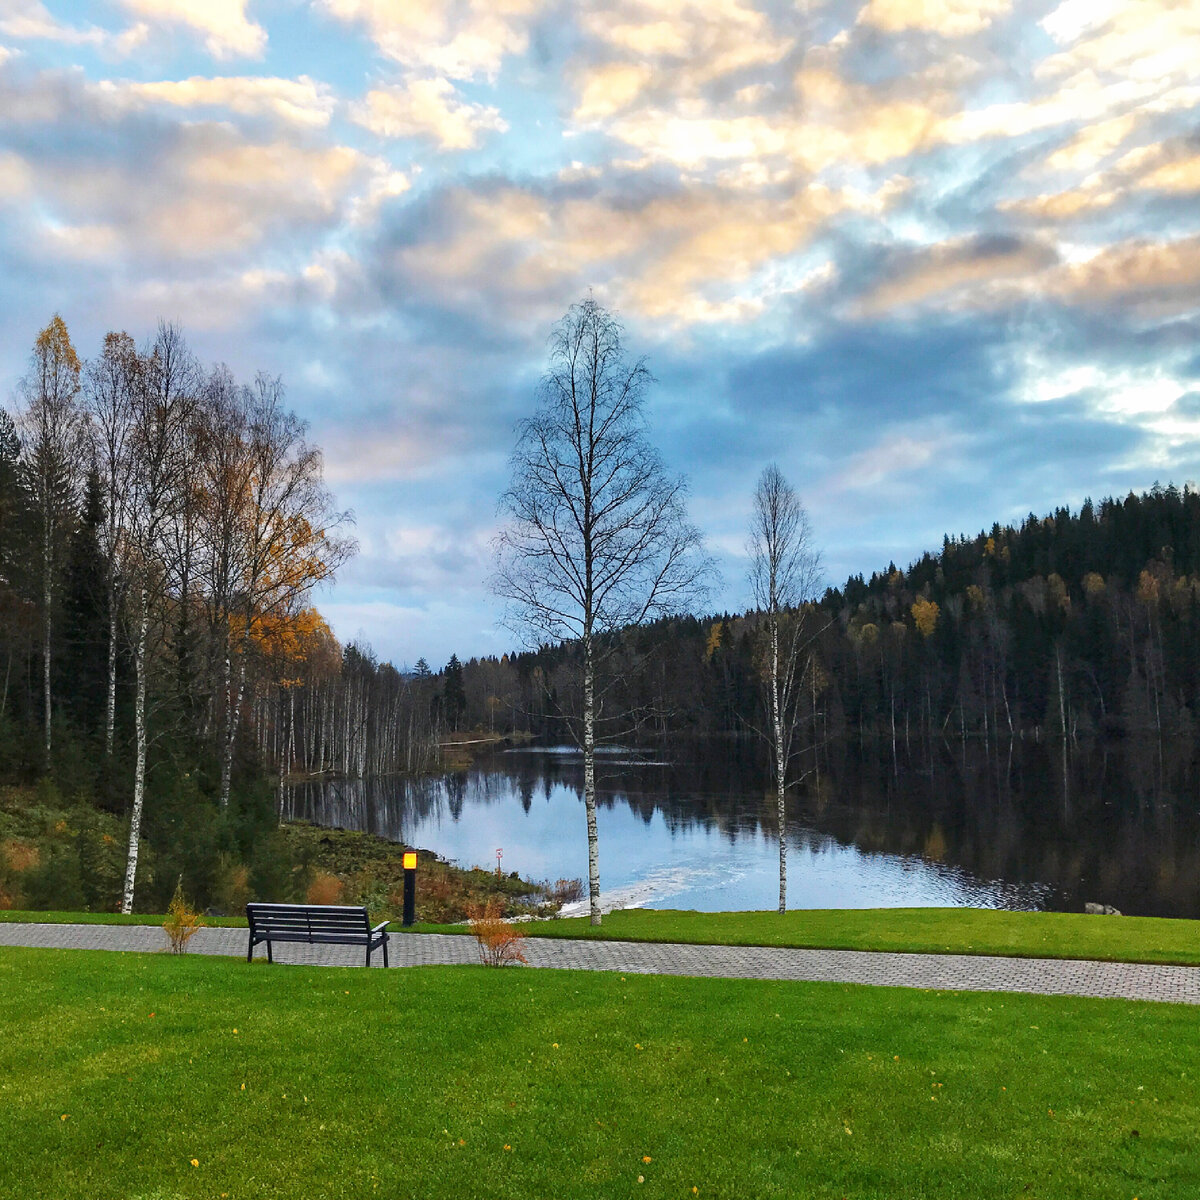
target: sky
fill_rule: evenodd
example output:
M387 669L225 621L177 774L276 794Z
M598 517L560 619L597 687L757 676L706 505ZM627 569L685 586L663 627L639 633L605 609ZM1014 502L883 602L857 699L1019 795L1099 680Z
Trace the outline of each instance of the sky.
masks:
M724 572L710 609L747 608L745 543L753 486L773 460L806 502L829 582L911 560L943 538L1100 496L1200 477L1200 2L1191 0L286 0L0 0L0 398L11 401L39 328L60 311L82 355L96 355L109 328L146 338L161 318L180 322L196 354L249 380L258 369L283 378L291 405L309 422L340 506L354 510L360 553L316 599L340 639L363 638L398 665L503 652L515 643L486 584L516 422L533 409L552 324L588 293L619 316L630 355L644 355L656 380L646 403L650 431L670 470L688 475L690 513Z

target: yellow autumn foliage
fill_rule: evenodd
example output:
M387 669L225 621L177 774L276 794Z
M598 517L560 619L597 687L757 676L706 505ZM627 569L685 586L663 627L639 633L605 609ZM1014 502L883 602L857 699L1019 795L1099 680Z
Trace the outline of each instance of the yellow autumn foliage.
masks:
M934 602L919 596L911 607L911 613L918 630L925 639L929 638L935 631L939 614L939 606Z

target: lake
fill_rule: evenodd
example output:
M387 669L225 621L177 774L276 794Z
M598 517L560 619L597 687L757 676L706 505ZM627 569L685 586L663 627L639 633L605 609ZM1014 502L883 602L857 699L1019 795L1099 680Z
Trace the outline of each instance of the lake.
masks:
M1062 748L1016 743L979 747L940 743L869 754L849 745L832 754L789 802L788 907L968 906L1078 911L1089 899L1144 915L1200 917L1200 825L1192 750L1160 745L1075 746L1063 762ZM662 747L608 748L598 763L600 866L604 907L638 906L716 911L775 908L778 892L778 843L765 759L759 747L738 741L708 744L685 740ZM492 751L469 770L418 780L387 778L298 784L284 800L285 817L366 831L435 852L459 865L495 868L499 848L503 870L537 880L587 877L582 756L571 747L549 746Z

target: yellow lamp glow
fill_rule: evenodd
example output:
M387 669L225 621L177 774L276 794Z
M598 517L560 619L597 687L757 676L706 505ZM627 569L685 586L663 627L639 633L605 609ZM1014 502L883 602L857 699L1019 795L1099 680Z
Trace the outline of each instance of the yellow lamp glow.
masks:
M410 870L416 869L417 863L417 852L405 852L403 855L403 869Z

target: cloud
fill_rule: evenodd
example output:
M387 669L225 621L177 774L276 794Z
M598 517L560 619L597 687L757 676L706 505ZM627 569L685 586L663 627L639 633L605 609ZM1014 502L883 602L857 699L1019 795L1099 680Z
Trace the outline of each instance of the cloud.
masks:
M983 304L988 285L996 281L1024 280L1040 272L1058 260L1053 248L1041 242L1006 236L976 236L896 255L881 281L854 306L859 316L874 316L888 310L918 304L931 299L944 303L952 302L965 289L970 289L969 304Z
M603 182L585 179L559 187L530 187L497 180L447 188L401 211L368 255L376 284L385 296L420 295L423 304L482 315L502 324L551 321L587 288L594 287L612 304L669 326L754 319L764 311L764 295L792 292L821 283L830 268L800 262L783 269L831 219L877 203L877 198L813 185L786 195L757 194L709 185L654 187L629 177ZM776 271L774 279L758 278L762 271Z
M577 81L583 96L576 116L585 119L618 111L650 87L677 96L693 95L714 82L747 70L765 68L780 61L794 45L793 39L777 34L766 15L741 0L621 0L614 6L607 5L584 14L580 26L593 40L593 53L603 57L580 71Z
M900 476L911 476L924 471L935 461L944 466L949 455L961 450L962 438L940 435L933 431L927 431L922 435L907 433L887 436L864 450L850 456L832 478L825 481L824 487L834 492L873 491L886 483L895 484Z
M1140 0L1134 5L1111 0L1067 0L1043 21L1044 28L1065 48L1038 64L1037 74L1042 77L1116 76L1130 81L1151 83L1158 90L1173 84L1195 83L1195 64L1200 58L1200 10L1187 0Z
M120 0L124 8L153 27L182 26L202 34L206 49L213 57L221 60L238 57L261 58L267 48L267 34L265 29L247 17L246 12L249 0Z
M147 26L142 23L135 24L119 35L93 25L81 27L67 24L54 17L40 0L0 0L0 35L21 40L37 40L66 45L93 45L119 55L129 54L144 42L148 32ZM10 56L10 52L0 49L0 63Z
M478 144L484 131L506 131L508 127L496 108L463 101L452 84L446 79L412 79L405 84L370 90L361 104L353 108L353 119L376 135L389 138L429 138L443 150L471 149Z
M1200 234L1172 241L1133 240L1108 246L1082 261L1061 266L1048 279L1048 290L1053 294L1085 306L1136 305L1140 313L1161 315L1200 309Z
M317 0L318 7L341 22L363 26L382 54L408 67L429 71L454 79L468 79L482 75L494 78L506 56L523 53L528 44L528 25L540 6L541 0L422 0L421 4L405 0Z
M224 109L242 116L271 116L285 123L320 130L328 125L336 104L336 97L331 88L304 75L294 79L267 77L194 77L176 81L168 80L144 83L103 81L97 85L98 91L113 98L116 104L130 108L143 108L158 105L187 109L198 108Z
M1119 147L1130 135L1138 122L1138 115L1134 113L1125 113L1119 116L1087 125L1076 133L1045 160L1044 167L1052 171L1076 171L1089 170Z
M229 120L163 121L158 110L178 101L226 100L245 111L264 106L273 113L281 102L295 118L299 102L323 103L321 92L301 81L298 93L281 80L264 80L262 89L236 80L190 80L178 85L90 84L77 73L47 72L19 76L0 72L0 152L23 181L28 202L18 216L32 240L42 240L50 254L94 256L105 246L113 261L149 263L245 255L273 242L277 253L297 239L303 242L347 219L382 187L395 192L395 171L388 163L347 146L301 136L315 128L311 110L286 136L278 131L263 136L242 131ZM141 111L153 102L155 113Z
M1048 221L1066 221L1087 213L1144 198L1145 193L1185 194L1200 192L1200 140L1193 136L1147 144L1128 151L1106 169L1088 173L1077 186L1064 191L1001 201L1000 211L1012 212Z
M869 25L882 31L892 33L908 30L926 30L952 38L980 32L990 26L995 19L1011 11L1012 0L870 0L858 16L859 23Z

